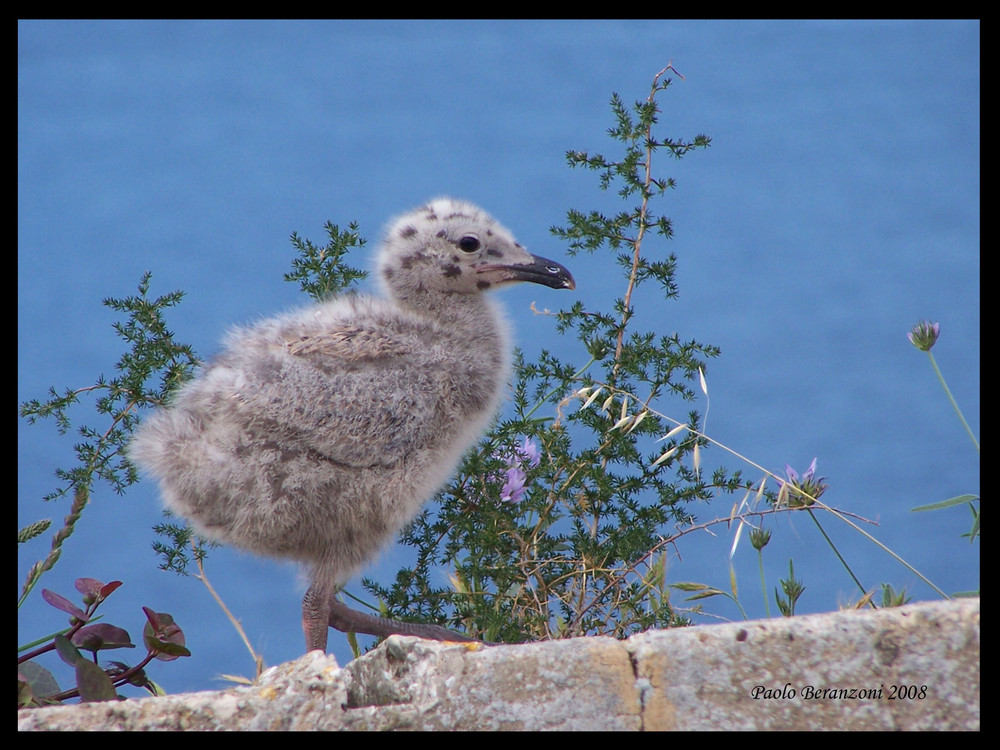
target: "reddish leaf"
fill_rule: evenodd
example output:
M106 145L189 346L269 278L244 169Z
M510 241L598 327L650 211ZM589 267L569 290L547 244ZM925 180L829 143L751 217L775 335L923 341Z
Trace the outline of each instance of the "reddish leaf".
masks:
M98 580L93 578L80 577L74 583L75 587L85 598L90 597L91 601L96 600L104 583Z
M146 607L142 607L148 621L143 632L143 639L147 649L157 654L156 658L162 661L170 661L182 656L189 656L190 652L184 647L185 639L183 632L180 627L175 624L171 615L167 613L157 613Z
M105 599L118 588L123 585L121 581L113 581L103 585L99 593L101 601Z
M84 622L88 619L84 612L72 602L60 595L47 589L42 588L42 596L45 601L56 608L66 612Z
M136 646L131 642L129 633L123 629L106 623L97 623L99 624L85 626L75 633L72 638L73 644L84 650L94 652L101 650L120 648L132 648Z
M147 607L143 606L142 609L151 627L155 630L159 630L159 614L152 610Z

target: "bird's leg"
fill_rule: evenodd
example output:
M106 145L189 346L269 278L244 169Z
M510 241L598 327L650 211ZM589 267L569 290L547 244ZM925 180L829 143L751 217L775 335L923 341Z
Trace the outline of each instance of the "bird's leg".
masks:
M328 600L327 610L329 614L328 625L342 632L352 632L384 637L395 634L414 636L430 640L458 642L475 642L475 639L459 634L441 626L423 623L407 623L361 612L352 609L332 596Z
M314 585L309 588L304 596L302 604L302 622L306 643L307 651L319 650L326 651L328 630L328 623L332 617L330 610L330 604L333 599L332 594L318 586Z

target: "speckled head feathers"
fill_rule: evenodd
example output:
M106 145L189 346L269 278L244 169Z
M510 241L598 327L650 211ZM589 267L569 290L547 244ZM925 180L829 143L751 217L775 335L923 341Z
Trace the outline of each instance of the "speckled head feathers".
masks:
M390 295L399 298L426 291L456 294L474 294L506 282L529 281L557 288L575 288L573 277L561 265L533 255L517 242L511 232L480 208L465 201L442 197L400 217L389 225L378 261L379 276Z

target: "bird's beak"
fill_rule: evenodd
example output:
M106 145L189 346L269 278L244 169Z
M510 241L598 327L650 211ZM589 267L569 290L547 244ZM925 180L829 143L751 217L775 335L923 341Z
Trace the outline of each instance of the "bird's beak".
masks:
M532 255L532 262L527 264L491 265L483 266L477 269L477 273L488 273L493 274L500 272L500 281L523 281L541 284L556 289L575 289L575 281L569 271L559 263L537 256Z

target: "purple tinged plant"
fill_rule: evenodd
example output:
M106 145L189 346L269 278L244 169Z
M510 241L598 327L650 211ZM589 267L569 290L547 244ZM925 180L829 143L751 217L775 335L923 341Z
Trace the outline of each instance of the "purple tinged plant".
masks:
M940 324L936 322L921 321L912 328L908 335L909 340L914 346L923 351L928 351L935 345L940 333Z
M537 466L540 461L540 450L536 443L530 438L526 437L521 445L517 447L513 453L507 455L508 466L504 484L501 490L501 501L515 504L522 501L525 493L526 473L522 467L526 464L532 467Z
M825 481L826 477L815 477L817 461L815 457L806 471L800 476L790 465L786 465L786 474L787 480L781 480L781 489L779 493L779 504L784 497L784 503L791 507L806 507L812 505L824 493L828 486Z
M148 654L134 668L121 662L113 662L103 668L98 665L98 651L135 647L127 630L102 622L88 625L97 609L121 584L119 580L106 584L94 578L78 578L74 583L85 605L82 609L67 598L47 589L42 589L42 597L47 603L69 615L69 628L55 635L51 641L18 656L18 708L33 707L78 698L85 702L119 700L118 687L128 683L158 695L159 689L145 674L144 668L153 658L169 662L181 656L190 656L183 632L170 615L143 608L147 621L143 635ZM76 686L60 692L52 673L32 660L54 650L75 672ZM80 650L92 653L90 660L83 656Z

